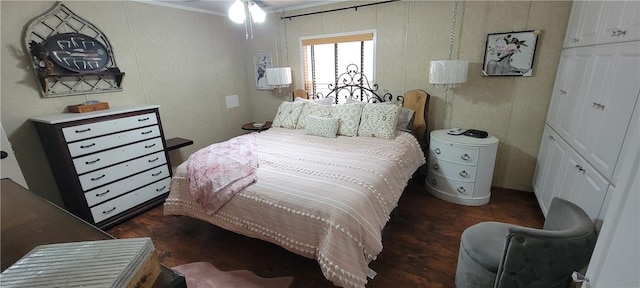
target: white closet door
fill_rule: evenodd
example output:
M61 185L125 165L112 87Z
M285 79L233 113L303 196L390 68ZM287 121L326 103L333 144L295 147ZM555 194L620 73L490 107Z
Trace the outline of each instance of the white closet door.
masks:
M0 178L9 178L13 180L13 181L27 189L28 189L26 182L18 163L13 150L6 134L3 128L0 123L1 137L1 148L2 154L0 174Z
M581 107L585 100L584 95L588 93L587 88L590 75L593 71L590 67L592 59L593 48L588 47L575 48L575 56L573 62L573 66L569 75L564 93L562 93L559 109L559 122L557 127L554 127L560 136L567 140L571 138L576 128L576 119L581 112Z

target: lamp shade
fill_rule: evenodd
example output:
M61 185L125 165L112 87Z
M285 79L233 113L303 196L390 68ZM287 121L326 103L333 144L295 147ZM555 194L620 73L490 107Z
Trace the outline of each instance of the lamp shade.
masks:
M245 9L243 2L239 0L236 0L232 5L229 10L229 15L228 15L231 20L236 23L242 23L244 22L246 18Z
M459 84L467 82L468 60L442 60L440 61L431 61L430 66L429 82L437 86L442 85L448 87L454 87Z
M291 71L291 67L280 67L276 68L266 68L266 78L268 86L279 87L284 87L289 86L292 82Z
M249 6L249 12L250 10L252 20L256 23L260 23L264 22L266 15L266 13L255 3L251 3Z

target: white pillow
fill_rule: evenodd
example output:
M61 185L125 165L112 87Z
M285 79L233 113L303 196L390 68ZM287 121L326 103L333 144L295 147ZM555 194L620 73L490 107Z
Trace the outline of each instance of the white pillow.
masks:
M366 102L358 102L360 101L346 104L342 104L335 106L332 117L340 120L338 132L339 135L350 136L357 136L358 128L359 126L363 108L366 104Z
M298 129L304 129L306 124L307 117L311 115L315 116L324 117L330 117L332 113L332 107L324 105L317 104L313 102L307 101L302 101L293 103L303 103L304 105L301 112L300 116L297 121L295 128Z
M339 123L339 119L335 118L319 117L311 115L307 117L305 129L305 134L313 135L318 136L330 138L335 138L338 130Z
M285 102L287 101L281 103L272 124L272 127L280 127L292 129L295 129L297 122L302 110L304 103L302 102Z
M333 97L329 97L313 100L306 99L299 97L295 97L294 102L298 101L305 102L310 102L327 106L331 106L334 102L335 98Z
M398 116L399 106L393 105L381 105L368 103L364 106L358 131L358 136L365 136L382 138L387 139L394 139Z

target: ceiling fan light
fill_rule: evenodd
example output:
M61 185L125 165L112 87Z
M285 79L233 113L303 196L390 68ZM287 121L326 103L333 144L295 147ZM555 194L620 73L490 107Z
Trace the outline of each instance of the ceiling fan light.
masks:
M250 10L252 20L256 23L260 23L264 22L266 15L266 13L255 3L251 3L249 7L249 12Z
M244 22L246 18L244 6L243 2L239 0L236 0L229 9L229 18L234 22L239 24Z

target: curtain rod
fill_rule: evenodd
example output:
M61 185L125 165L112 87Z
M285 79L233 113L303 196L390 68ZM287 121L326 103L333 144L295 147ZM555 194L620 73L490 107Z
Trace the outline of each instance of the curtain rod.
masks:
M339 11L351 9L355 9L357 11L358 8L363 7L376 5L383 4L400 1L401 0L387 0L389 1L385 1L373 3L359 5L348 7L334 9L322 11L308 13L289 16L283 17L281 17L281 20L287 19L291 20L293 18L312 15Z

